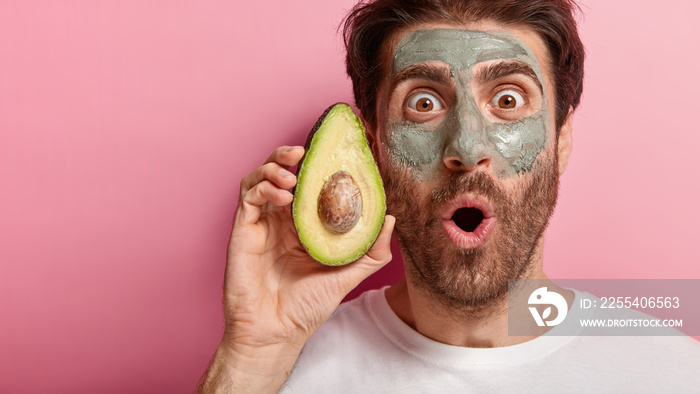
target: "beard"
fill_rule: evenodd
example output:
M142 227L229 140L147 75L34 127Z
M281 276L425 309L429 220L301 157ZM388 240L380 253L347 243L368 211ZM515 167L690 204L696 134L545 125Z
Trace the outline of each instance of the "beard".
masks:
M556 149L551 152L542 152L529 173L519 174L514 187L507 189L488 174L481 171L470 172L454 172L440 178L436 187L429 193L420 194L421 182L417 180L405 169L386 163L380 167L386 190L388 212L397 218L395 229L406 264L407 279L447 307L473 313L488 311L489 307L506 298L508 290L508 280L525 278L533 273L533 255L553 212L557 200L559 179ZM442 214L446 204L464 193L471 193L487 199L496 213L496 224L485 244L473 249L460 249L449 239L442 225Z

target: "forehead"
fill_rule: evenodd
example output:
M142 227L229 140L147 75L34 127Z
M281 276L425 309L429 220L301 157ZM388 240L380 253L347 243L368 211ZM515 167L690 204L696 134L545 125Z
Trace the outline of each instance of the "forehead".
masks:
M408 67L416 64L437 61L450 65L453 71L458 70L470 69L480 63L500 59L518 60L530 66L535 72L540 80L543 80L537 57L529 47L524 42L514 35L505 31L488 31L436 28L434 29L423 29L410 32L401 39L396 47L392 61L392 71L397 73Z

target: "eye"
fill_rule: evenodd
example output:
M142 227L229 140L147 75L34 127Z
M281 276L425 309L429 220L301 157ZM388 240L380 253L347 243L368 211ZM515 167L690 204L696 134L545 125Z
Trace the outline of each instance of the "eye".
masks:
M490 105L504 110L515 109L519 108L525 104L525 100L521 94L511 89L498 92L493 98L490 103Z
M427 93L420 93L415 95L410 98L407 104L408 108L420 112L427 112L439 110L443 108L441 103L438 98L431 94Z

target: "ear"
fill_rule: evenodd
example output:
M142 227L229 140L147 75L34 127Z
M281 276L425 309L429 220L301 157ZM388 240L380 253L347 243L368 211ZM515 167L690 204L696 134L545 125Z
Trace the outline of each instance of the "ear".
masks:
M369 124L361 114L360 117L361 121L365 129L365 135L368 141L372 153L376 158L377 152L377 144L378 142L376 138L375 129L370 128Z
M558 160L559 164L558 168L560 176L563 173L567 166L573 148L572 129L572 120L573 108L570 107L566 118L560 130L558 140Z

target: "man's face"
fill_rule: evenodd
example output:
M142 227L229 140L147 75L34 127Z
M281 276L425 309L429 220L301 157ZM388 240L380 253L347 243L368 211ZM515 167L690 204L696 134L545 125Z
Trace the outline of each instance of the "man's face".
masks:
M534 33L482 23L470 27L425 26L398 34L394 42L390 69L380 91L376 153L386 188L389 212L397 217L396 231L409 262L407 272L409 279L449 305L466 309L478 309L507 294L507 279L534 276L538 268L530 264L556 202L558 180L556 144L553 121L554 101L546 93L554 91L548 71L543 69L547 54L546 47Z

